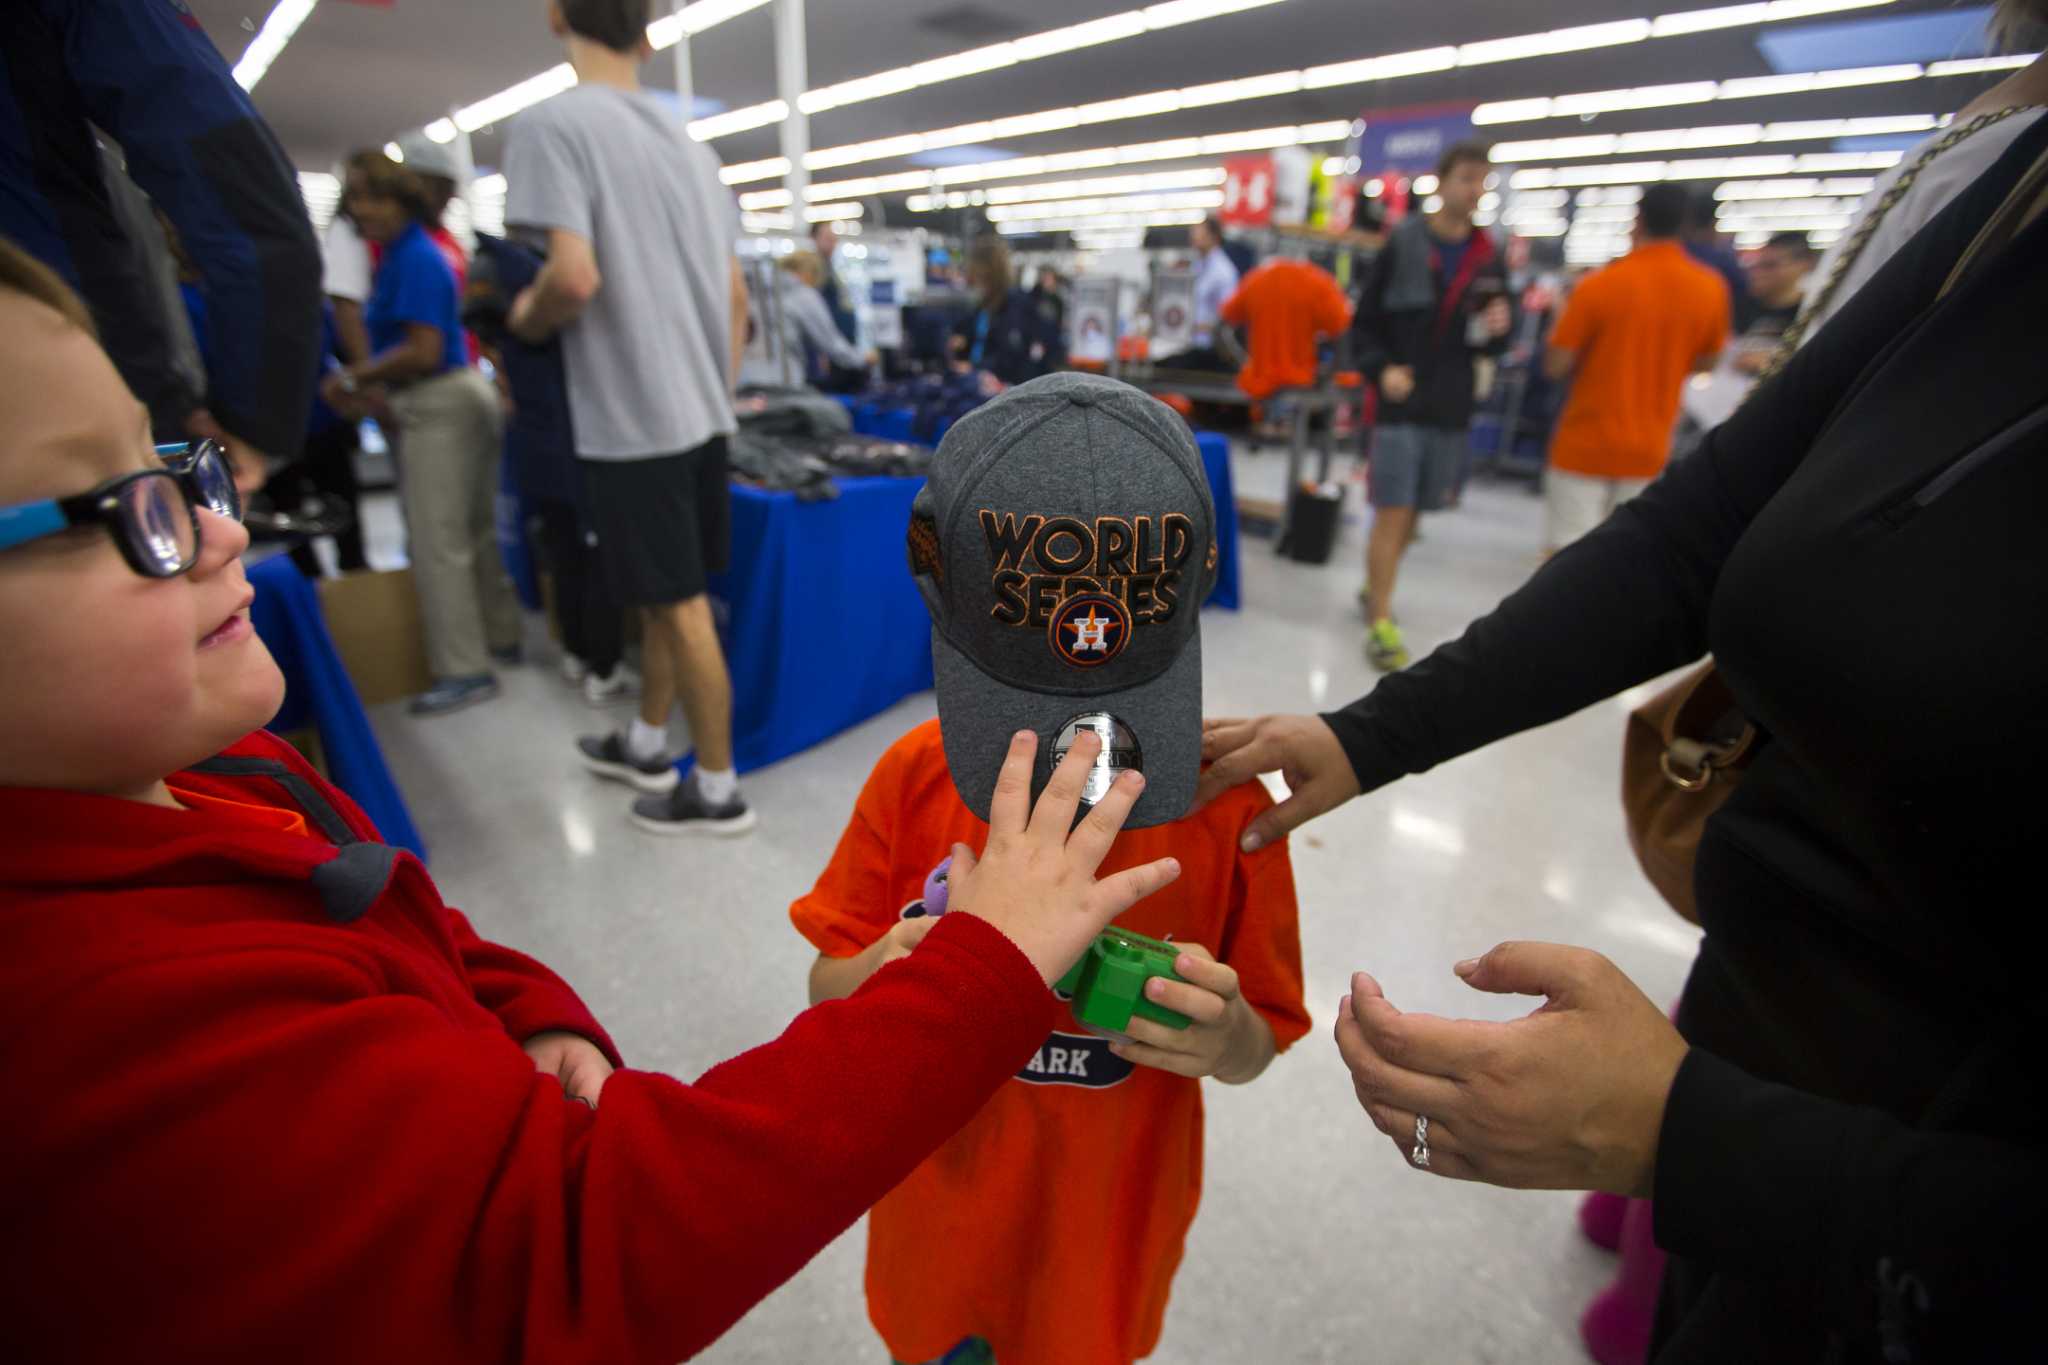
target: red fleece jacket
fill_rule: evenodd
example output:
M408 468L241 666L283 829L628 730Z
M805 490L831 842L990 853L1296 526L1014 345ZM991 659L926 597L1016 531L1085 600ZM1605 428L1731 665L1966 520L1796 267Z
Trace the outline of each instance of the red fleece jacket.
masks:
M1052 1026L1052 998L1025 957L988 923L947 916L912 957L884 969L850 999L805 1011L782 1036L687 1083L621 1069L593 1113L534 1070L519 1041L543 1029L570 1028L617 1052L570 987L533 959L481 940L410 855L383 849L366 817L282 744L259 733L175 783L199 794L300 809L315 836L254 831L221 816L70 793L0 788L0 1083L12 1113L0 1132L0 1354L23 1361L676 1361L707 1345L930 1154L1033 1054Z

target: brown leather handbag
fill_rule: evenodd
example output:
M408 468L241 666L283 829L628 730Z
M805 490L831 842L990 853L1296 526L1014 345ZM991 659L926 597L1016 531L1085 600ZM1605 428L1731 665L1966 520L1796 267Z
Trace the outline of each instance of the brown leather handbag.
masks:
M1693 864L1705 823L1733 792L1756 747L1756 730L1743 716L1711 660L1636 709L1628 717L1623 746L1622 799L1631 846L1647 878L1682 917L1698 924L1693 885Z

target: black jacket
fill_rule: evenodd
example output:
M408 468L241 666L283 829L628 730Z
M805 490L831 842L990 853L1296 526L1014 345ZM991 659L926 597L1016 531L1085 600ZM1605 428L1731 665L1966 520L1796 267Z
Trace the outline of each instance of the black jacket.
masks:
M1015 385L1064 367L1068 350L1062 327L1063 309L1056 297L1012 288L995 311L980 306L955 328L956 357L996 375L1004 384Z
M1508 343L1502 337L1475 349L1466 342L1469 313L1493 297L1509 297L1504 265L1489 233L1475 227L1468 249L1468 265L1448 300L1441 294L1432 260L1433 238L1419 213L1396 228L1369 267L1356 300L1353 328L1353 363L1375 384L1388 365L1413 366L1416 378L1415 392L1404 402L1389 402L1383 392L1377 418L1380 424L1413 424L1458 431L1470 426L1475 404L1475 356L1500 353Z
M2048 140L2044 121L1927 227L1788 366L1698 450L1446 647L1331 718L1366 790L1570 712L1711 652L1766 741L1739 788L1707 826L1695 869L1704 940L1679 1011L1692 1050L1667 1101L1655 1177L1656 1238L1674 1257L1654 1360L1673 1362L1999 1361L2044 1358L2034 1301L2048 1266L2048 1046L2041 965L2048 948L2040 854L2048 807L2048 374L2038 336L2048 305L2048 217L1935 301L1951 265Z

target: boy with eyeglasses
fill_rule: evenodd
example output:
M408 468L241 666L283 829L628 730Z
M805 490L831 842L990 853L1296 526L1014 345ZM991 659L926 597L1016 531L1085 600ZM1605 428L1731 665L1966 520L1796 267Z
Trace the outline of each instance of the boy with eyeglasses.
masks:
M7 1235L0 1248L0 1313L9 1359L107 1362L154 1358L272 1361L677 1361L704 1348L965 1122L1045 1038L1056 981L1103 925L1176 875L1165 862L1093 879L1142 781L1113 789L1069 837L1093 743L1078 746L1033 812L1025 801L1034 745L1010 744L1008 787L983 856L956 851L953 915L854 999L800 1015L783 1036L689 1083L629 1069L574 991L540 963L479 937L411 855L390 848L352 804L260 725L278 709L284 681L250 624L238 502L217 451L155 452L143 412L95 341L84 308L47 269L0 243L0 639L0 1081L14 1102L0 1136Z

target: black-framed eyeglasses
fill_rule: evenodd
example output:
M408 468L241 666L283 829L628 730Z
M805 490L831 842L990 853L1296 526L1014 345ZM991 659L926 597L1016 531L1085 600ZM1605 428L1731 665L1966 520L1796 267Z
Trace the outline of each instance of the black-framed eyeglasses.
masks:
M151 578L170 578L188 571L196 563L202 543L197 508L204 507L217 515L239 521L244 511L226 452L215 441L204 439L190 443L155 447L165 467L122 475L76 496L0 506L0 551L93 523L105 524L131 569Z

